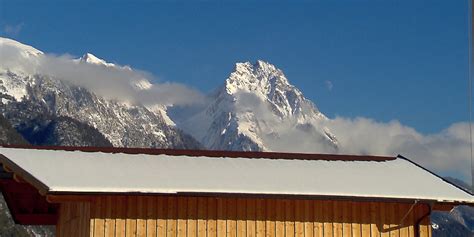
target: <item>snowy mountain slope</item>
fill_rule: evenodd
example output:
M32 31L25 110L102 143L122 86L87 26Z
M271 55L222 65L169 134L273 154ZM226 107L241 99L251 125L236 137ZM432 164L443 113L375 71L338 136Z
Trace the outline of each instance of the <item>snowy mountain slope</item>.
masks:
M38 114L43 113L58 117L68 117L93 127L105 136L114 146L139 147L184 148L197 148L201 146L193 138L172 126L168 118L162 117L165 112L165 107L155 106L150 109L138 104L129 104L100 97L88 90L63 80L46 75L33 74L27 70L21 70L10 65L0 65L0 90L3 113L10 118L15 118L15 113L20 113L19 105L34 108ZM0 55L16 49L16 55L23 58L17 62L34 63L44 54L31 47L6 39L0 38ZM75 60L76 63L87 63L98 64L108 67L116 66L87 53L83 60ZM147 82L145 78L139 82L141 89L146 89ZM14 127L19 126L21 121L11 120Z
M210 102L206 108L189 119L178 124L183 129L194 136L210 149L229 150L277 150L284 149L288 152L292 147L296 150L302 148L295 143L294 137L309 138L305 141L298 141L299 144L310 142L316 144L330 144L333 149L337 149L337 140L328 129L320 124L328 119L318 110L314 104L303 96L302 92L289 83L282 71L269 63L260 60L253 64L248 62L236 64L235 69L226 80L224 85L208 97Z
M78 59L76 59L77 62L93 64L97 65L101 65L107 67L117 67L115 64L106 62L105 60L101 59L90 53L87 53Z
M192 144L197 144L192 139L176 128L174 119L180 122L180 128L191 134L211 149L248 150L272 150L303 151L314 144L314 150L330 147L332 151L337 149L337 139L322 123L327 120L311 101L307 100L299 90L289 83L283 72L270 63L259 61L255 63L237 63L235 69L226 80L224 86L218 89L210 98L210 102L203 111L182 123L183 118L169 118L167 106L158 104L144 106L137 104L120 102L100 97L90 91L46 74L39 74L10 65L0 68L0 92L4 94L2 100L7 109L15 109L15 104L25 100L34 101L55 116L70 117L95 128L100 132L115 146L187 147L184 140ZM21 62L36 63L43 53L31 47L6 39L2 39L4 46L0 50L15 50L20 51ZM77 64L88 64L106 68L116 68L122 70L132 70L129 66L122 67L99 58L90 53L77 59L70 59ZM145 92L153 87L146 78L136 78L129 83L137 90ZM173 144L173 138L178 138L178 144Z
M28 144L28 143L21 134L19 134L17 130L14 129L10 123L4 116L0 115L0 144L19 144L23 145L24 144Z
M80 58L73 60L78 63L83 63L95 65L102 66L110 68L115 68L123 70L133 71L132 67L126 66L120 66L113 63L106 62L105 60L98 57L90 53L86 53ZM146 108L150 111L162 117L167 125L175 126L175 123L168 117L167 112L167 107L163 105L157 104L152 105L147 105ZM145 78L141 78L139 79L131 81L131 86L138 91L144 91L152 89L152 83Z
M31 46L23 44L11 39L5 38L0 37L0 48L2 48L2 50L6 50L6 48L14 48L19 50L23 57L28 58L33 57L37 57L44 54L44 53Z
M82 145L87 146L110 145L109 141L117 146L180 148L202 148L198 142L177 128L181 128L192 134L210 149L229 150L254 150L312 152L336 152L342 145L325 125L327 119L310 100L305 98L299 89L289 83L283 72L270 63L259 61L253 64L248 62L236 64L235 69L226 80L223 86L217 89L209 98L209 102L203 109L195 110L189 119L182 114L172 119L167 115L170 108L159 104L148 106L130 103L125 103L103 98L86 89L44 74L38 74L23 68L22 63L34 64L45 54L34 48L9 39L0 38L0 57L13 52L19 64L0 64L0 141L7 143L25 142L19 132L26 134L30 141L44 145ZM473 233L473 210L469 207L458 207L450 213L434 213L432 221L438 228L433 230L434 236L467 236ZM5 204L0 197L0 232L12 236L35 236L35 233L51 233L48 229L14 226L5 207ZM88 53L77 59L71 59L74 63L92 65L123 70L134 70L129 67L111 63ZM139 91L150 90L153 85L146 78L131 81L132 87ZM3 114L8 120L2 119Z

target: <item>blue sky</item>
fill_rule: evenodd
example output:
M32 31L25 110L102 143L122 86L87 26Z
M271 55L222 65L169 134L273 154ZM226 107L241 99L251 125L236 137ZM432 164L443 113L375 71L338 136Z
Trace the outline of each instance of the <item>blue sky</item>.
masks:
M467 1L318 1L282 2L262 1L200 1L191 3L182 1L84 1L0 1L0 35L15 39L49 53L80 55L90 52L109 61L127 65L153 73L161 80L185 83L206 92L222 84L233 68L235 62L261 59L273 63L284 71L291 82L298 87L329 117L339 116L350 117L362 116L384 121L395 119L424 133L433 133L447 127L454 122L465 121L468 117L467 111L468 31Z

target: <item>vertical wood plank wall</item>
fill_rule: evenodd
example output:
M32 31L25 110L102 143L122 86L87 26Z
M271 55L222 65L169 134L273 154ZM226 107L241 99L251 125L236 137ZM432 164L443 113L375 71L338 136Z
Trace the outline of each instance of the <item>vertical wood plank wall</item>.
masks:
M373 203L365 202L277 199L190 197L137 196L106 196L92 198L90 203L80 203L70 202L61 204L59 221L57 227L57 237L133 237L137 236L156 237L381 237L385 236L396 237L415 237L414 222L429 211L426 205L417 205L402 222L403 218L410 208L411 204L377 202ZM429 218L424 219L419 229L420 237L432 237Z
M93 226L90 225L91 222L90 203L72 202L70 203L62 203L59 211L60 215L56 227L56 236L90 236Z

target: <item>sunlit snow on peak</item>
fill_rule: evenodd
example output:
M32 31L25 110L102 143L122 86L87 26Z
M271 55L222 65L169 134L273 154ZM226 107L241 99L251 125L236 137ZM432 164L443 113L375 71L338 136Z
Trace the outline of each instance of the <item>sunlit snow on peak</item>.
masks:
M19 49L24 57L33 57L45 54L39 50L35 49L35 48L28 45L26 45L11 39L5 38L0 37L0 55L2 55L2 51L4 50L8 47Z
M109 63L102 59L101 59L90 53L85 53L80 59L79 57L80 62L83 62L92 64L101 65L108 67L115 67L116 65L112 63Z
M133 80L132 85L133 87L138 90L148 90L152 88L153 84L152 84L146 79L142 79L134 81Z

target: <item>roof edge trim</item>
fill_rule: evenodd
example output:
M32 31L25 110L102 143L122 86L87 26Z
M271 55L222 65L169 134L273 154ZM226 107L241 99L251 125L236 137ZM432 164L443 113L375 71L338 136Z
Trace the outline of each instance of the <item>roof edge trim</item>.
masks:
M399 154L398 153L397 158L403 159L409 162L425 171L447 183L470 195L474 197L473 193L472 193L464 188L454 183L439 175L424 167L408 158Z
M404 198L388 197L341 196L327 195L317 195L295 194L269 194L261 193L263 194L249 193L230 193L208 192L187 192L165 193L153 193L131 192L75 192L53 191L48 193L48 196L51 195L58 197L62 196L67 197L75 196L77 197L110 196L173 196L202 197L233 198L257 198L280 199L291 199L314 200L333 200L346 201L371 202L385 202L408 203L446 204L451 205L465 205L474 206L474 201L473 203L462 201L443 201L431 199Z
M56 146L43 146L21 145L2 145L2 147L7 148L29 149L44 150L71 151L94 152L115 153L134 154L157 155L184 156L199 157L199 156L212 157L244 158L257 159L276 159L299 160L317 160L340 161L376 161L380 162L394 160L398 157L371 156L355 155L321 154L301 153L266 152L229 151L215 150L195 150L173 149L140 148L127 148L105 147L78 147Z
M0 154L0 163L1 163L11 169L11 170L14 174L18 175L28 183L38 190L39 193L43 195L47 194L50 190L50 188L45 184L28 172L22 168L12 161L7 157L2 154Z

